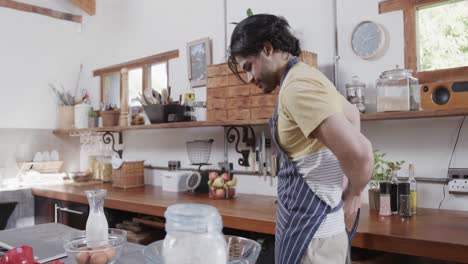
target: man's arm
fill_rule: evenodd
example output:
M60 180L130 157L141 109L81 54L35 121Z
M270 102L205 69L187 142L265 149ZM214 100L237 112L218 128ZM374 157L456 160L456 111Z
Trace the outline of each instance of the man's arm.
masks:
M319 140L332 151L339 161L343 171L349 181L344 193L344 206L345 220L349 231L352 226L355 218L354 216L361 204L361 200L360 196L362 191L366 186L371 176L373 168L373 153L372 146L368 139L362 135L356 126L351 123L343 113L335 113L324 120L310 135Z

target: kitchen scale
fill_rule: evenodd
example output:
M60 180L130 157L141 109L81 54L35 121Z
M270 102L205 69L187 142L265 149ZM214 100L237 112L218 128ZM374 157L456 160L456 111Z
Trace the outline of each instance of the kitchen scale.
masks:
M192 172L187 178L186 182L188 193L208 193L209 191L208 183L209 177L209 171L200 169L203 166L210 165L212 164L208 163L210 157L211 151L211 147L214 140L210 139L208 140L196 140L187 142L187 150L189 158L191 165L198 166L198 170Z

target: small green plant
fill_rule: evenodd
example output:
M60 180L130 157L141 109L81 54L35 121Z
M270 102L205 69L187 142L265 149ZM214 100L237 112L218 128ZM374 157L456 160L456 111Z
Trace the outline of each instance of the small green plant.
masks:
M250 8L249 7L246 11L247 18L248 17L252 16L254 15L252 9ZM230 24L236 25L240 23L238 22L231 22Z
M90 108L88 112L88 116L91 118L97 118L98 116L97 112L95 111L91 108Z
M379 183L382 181L388 181L391 179L392 171L396 171L400 170L405 161L389 161L385 159L386 154L382 153L378 150L374 150L374 165L373 172L370 183L370 187L373 189L379 188Z

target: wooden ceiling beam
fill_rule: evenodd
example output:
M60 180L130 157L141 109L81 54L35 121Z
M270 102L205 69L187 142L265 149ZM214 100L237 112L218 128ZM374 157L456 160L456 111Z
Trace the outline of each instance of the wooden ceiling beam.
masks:
M89 15L91 16L95 15L96 11L96 1L94 0L71 0L69 1L84 11Z
M51 9L33 5L15 1L11 0L0 0L0 7L9 8L21 11L26 12L34 13L47 16L58 19L65 20L78 23L82 23L82 16L63 12Z
M379 14L396 11L401 10L403 10L404 6L403 1L405 0L386 0L388 1L380 2L379 5Z

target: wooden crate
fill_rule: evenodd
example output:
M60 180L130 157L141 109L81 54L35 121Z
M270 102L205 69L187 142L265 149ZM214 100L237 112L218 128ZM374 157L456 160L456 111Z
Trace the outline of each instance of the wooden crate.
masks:
M246 84L239 80L230 69L227 63L222 64L208 65L207 68L207 120L212 121L239 120L251 120L266 119L272 116L276 102L278 97L279 89L277 89L271 94L264 94L263 91L253 84ZM315 67L317 66L317 54L306 51L302 51L299 59L305 63ZM248 79L246 72L242 71L240 73L244 79Z

